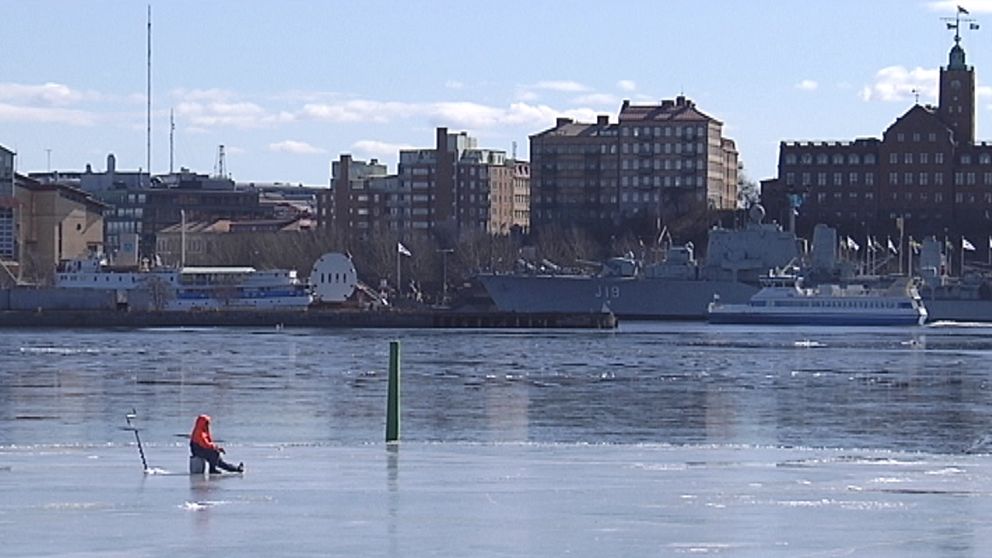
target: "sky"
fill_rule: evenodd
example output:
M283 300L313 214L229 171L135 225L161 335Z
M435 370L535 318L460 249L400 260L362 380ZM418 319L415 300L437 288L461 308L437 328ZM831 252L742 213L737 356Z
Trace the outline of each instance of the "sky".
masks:
M359 159L379 158L395 173L398 149L433 146L435 128L441 126L476 137L483 148L501 149L527 160L530 136L551 127L560 115L592 123L602 113L616 121L622 100L648 104L683 94L724 125L724 135L736 141L746 176L756 180L775 176L779 141L876 138L915 102L935 104L939 67L945 64L954 37L942 20L963 6L982 28L962 33L968 63L976 68L978 88L977 138L992 125L992 0L847 0L545 1L251 1L0 0L0 144L17 152L18 171L105 169L107 153L115 153L118 170L146 168L147 13L152 9L152 172L169 172L170 111L175 114L174 167L213 174L223 144L227 170L235 180L327 186L330 162L346 152Z

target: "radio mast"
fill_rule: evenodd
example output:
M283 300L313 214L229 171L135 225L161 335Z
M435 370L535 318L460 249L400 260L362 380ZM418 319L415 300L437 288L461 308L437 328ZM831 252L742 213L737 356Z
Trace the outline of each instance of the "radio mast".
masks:
M149 179L148 186L151 186L151 112L152 102L151 97L152 93L151 86L152 64L152 36L151 7L149 3L148 7L147 26L147 86L146 99L147 103L146 108L146 169Z
M170 108L170 124L169 147L169 173L173 174L174 170L173 166L174 162L174 135L175 129L174 114L174 110Z

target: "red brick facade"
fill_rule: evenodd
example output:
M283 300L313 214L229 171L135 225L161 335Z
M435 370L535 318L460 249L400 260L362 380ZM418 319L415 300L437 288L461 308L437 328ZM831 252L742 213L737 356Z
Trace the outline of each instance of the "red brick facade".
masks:
M956 44L950 54L948 66L941 68L938 107L915 104L884 132L881 139L863 138L848 142L781 142L777 177L762 182L762 200L770 216L786 223L792 219L792 205L799 205L794 225L800 234L808 237L816 223L824 223L839 229L840 234L862 239L867 235L897 235L897 219L904 221L904 234L919 237L926 235L958 237L966 236L985 244L992 229L992 144L975 142L975 68L965 65L963 48Z

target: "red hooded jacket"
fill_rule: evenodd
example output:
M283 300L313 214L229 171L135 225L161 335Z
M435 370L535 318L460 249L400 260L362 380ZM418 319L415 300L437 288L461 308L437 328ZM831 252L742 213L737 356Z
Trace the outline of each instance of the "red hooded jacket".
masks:
M191 435L191 443L195 444L200 447L217 450L218 446L213 442L210 430L210 425L211 417L207 415L201 415L197 417L194 428Z

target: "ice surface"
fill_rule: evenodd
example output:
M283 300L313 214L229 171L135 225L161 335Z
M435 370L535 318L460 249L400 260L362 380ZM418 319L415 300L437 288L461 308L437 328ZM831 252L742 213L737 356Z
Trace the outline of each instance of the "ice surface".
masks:
M618 332L501 331L311 331L305 330L5 331L0 342L0 556L397 556L783 556L981 557L992 545L992 400L992 328L960 327L833 330L717 327L677 323L622 326ZM246 475L188 476L188 433L196 414L211 413L230 462L245 461ZM402 444L383 445L388 340L403 340ZM133 407L149 468L144 471L133 432L120 430Z

